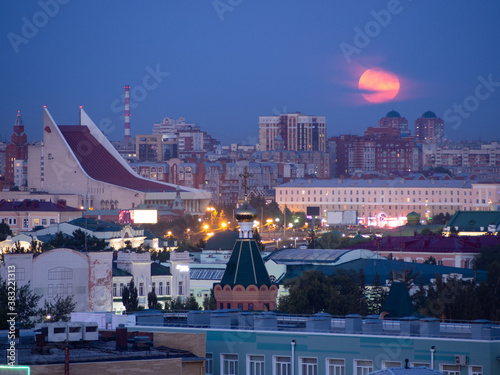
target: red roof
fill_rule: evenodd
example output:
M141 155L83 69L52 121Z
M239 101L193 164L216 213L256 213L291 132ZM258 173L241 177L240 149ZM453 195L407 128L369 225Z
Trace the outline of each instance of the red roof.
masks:
M61 200L57 203L35 200L26 199L22 201L7 201L3 199L0 202L0 211L4 212L7 211L26 211L49 212L58 212L67 211L71 212L80 211L80 209L68 206L66 206L66 201Z
M492 248L496 246L500 245L500 236L476 236L444 237L440 235L435 235L427 236L419 235L412 237L397 237L389 236L377 239L350 247L362 248L374 251L395 252L401 251L408 252L439 252L443 253L458 252L479 253L482 247L488 247Z
M173 192L177 189L169 185L141 178L124 167L90 132L87 126L71 125L67 125L58 127L86 173L92 178L96 180L139 191L148 192Z

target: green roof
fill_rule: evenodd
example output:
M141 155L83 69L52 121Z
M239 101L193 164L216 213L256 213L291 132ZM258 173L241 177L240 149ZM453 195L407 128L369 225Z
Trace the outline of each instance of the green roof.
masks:
M132 277L132 274L124 270L117 267L115 263L113 263L112 272L112 276L115 277L122 277L120 276L127 277Z
M122 230L122 226L116 224L103 221L99 220L95 220L88 218L76 218L68 223L85 229L90 230L94 232L120 231Z
M230 258L226 266L226 269L220 283L222 285L228 285L232 286L239 285L246 287L250 285L255 285L259 287L263 285L269 286L272 284L256 242L254 239L238 239L235 244Z
M208 239L204 250L229 250L233 249L235 243L239 236L237 232L231 231L228 230L214 234L213 236Z
M452 228L458 227L458 231L484 232L487 231L490 225L494 225L496 230L500 225L500 211L457 211L446 225Z
M171 275L170 268L171 267L164 266L158 263L154 262L152 262L151 265L151 276L167 276Z

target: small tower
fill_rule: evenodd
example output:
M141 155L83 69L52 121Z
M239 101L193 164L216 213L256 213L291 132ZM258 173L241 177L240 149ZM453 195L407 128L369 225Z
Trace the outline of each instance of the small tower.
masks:
M249 175L245 167L244 179L245 201L235 212L235 218L240 225L239 236L234 245L231 256L227 264L223 277L219 283L214 283L214 294L218 309L233 309L270 311L276 309L276 301L278 290L278 286L270 280L257 244L253 237L252 230L253 222L257 215L256 210L248 203L247 196L248 187L246 181Z
M171 208L172 212L179 214L184 214L185 212L184 204L183 203L180 193L180 187L181 186L177 185L176 192L176 196L172 204Z

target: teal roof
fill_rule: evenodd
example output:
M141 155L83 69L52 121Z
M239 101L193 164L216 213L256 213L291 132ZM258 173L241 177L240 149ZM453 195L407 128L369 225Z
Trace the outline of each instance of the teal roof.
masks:
M458 227L458 231L483 232L488 231L488 227L493 224L497 229L500 225L500 211L457 211L446 225L446 227L452 227L450 228Z
M399 118L401 117L399 113L397 111L393 110L389 112L388 112L386 116L388 118Z
M239 236L237 232L229 231L224 231L215 234L207 240L206 247L205 245L204 250L229 250L233 249L235 243Z
M436 114L433 112L429 110L424 113L423 112L422 118L437 118Z
M391 318L400 318L413 316L417 316L416 311L411 301L411 299L405 284L406 283L396 281L391 284L388 296L383 306L381 311L388 313Z
M75 219L68 223L82 228L84 228L94 232L120 231L123 228L119 225L99 220L94 220L89 218L85 218L81 218Z
M132 277L132 274L124 270L117 267L115 263L113 263L112 272L112 276L115 277Z
M222 285L228 285L232 286L239 285L246 287L250 285L255 285L259 287L263 285L271 286L271 283L269 276L256 242L254 239L238 239L235 244L230 258L226 266L226 269L220 283Z
M167 276L171 275L170 268L171 267L164 266L158 263L154 262L152 262L151 265L151 276Z
M388 368L371 372L367 375L443 375L446 373L436 370L425 367L411 367L407 368L401 367L396 368Z
M402 273L406 270L413 269L414 272L418 272L418 276L417 285L422 276L424 284L429 284L431 279L435 279L436 274L450 274L454 273L463 275L463 278L475 278L475 273L473 269L457 268L453 267L433 265L421 263L414 263L390 260L386 259L358 259L339 264L330 265L314 264L310 263L306 264L288 264L286 270L284 277L280 278L279 283L282 284L287 280L300 276L303 272L314 269L322 272L327 275L331 275L341 270L358 272L361 268L365 272L366 285L372 285L376 274L380 276L381 283L385 285L385 280L392 280L394 272L398 273ZM476 271L477 280L478 282L486 280L487 271Z

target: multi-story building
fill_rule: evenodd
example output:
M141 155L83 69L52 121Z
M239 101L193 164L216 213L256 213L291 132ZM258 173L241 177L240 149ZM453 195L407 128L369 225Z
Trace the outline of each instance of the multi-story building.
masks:
M27 160L28 156L28 147L27 136L24 131L24 127L20 113L19 111L14 125L14 131L11 137L11 142L6 146L5 153L6 162L5 171L5 183L15 184L15 160Z
M259 116L259 139L260 149L264 151L269 150L278 150L280 149L298 151L326 151L326 120L324 116L310 116L299 113L292 114L283 114L275 116Z
M417 142L422 143L439 143L443 141L444 133L444 123L442 119L437 117L433 111L427 111L419 118L415 122L415 135L417 138Z
M160 123L154 123L152 133L155 135L161 135L172 138L176 137L178 145L179 156L186 152L189 156L189 152L205 152L212 151L217 144L216 140L210 136L207 132L200 130L200 127L192 123L186 123L185 118L173 119L167 117ZM178 156L170 156L174 158Z
M22 201L7 201L3 198L0 202L0 221L8 224L14 235L18 234L22 231L29 231L36 227L47 227L51 224L55 224L73 220L82 216L82 210L73 207L67 206L65 200L60 200L56 203L44 201L26 199Z
M498 336L499 326L485 321L463 322L442 322L436 318L381 319L377 316L367 316L351 315L341 318L322 313L311 316L291 316L266 312L261 313L235 311L188 312L182 320L172 314L172 323L149 325L126 326L129 331L147 331L177 333L181 335L188 333L206 333L206 374L234 375L238 374L301 375L324 374L368 374L375 370L406 366L439 369L444 375L477 375L496 374L500 372L500 363L497 359L500 343ZM433 374L437 372L413 368L394 370L393 374Z
M399 130L402 134L406 135L410 134L408 127L408 122L406 118L401 116L397 111L393 110L389 112L388 111L387 115L379 120L379 128L391 128Z
M423 166L426 167L440 167L440 166L452 168L459 167L495 167L500 166L500 146L497 141L492 143L477 144L457 143L435 144L437 143L423 144L422 150Z
M80 125L58 126L45 107L43 126L44 141L42 145L29 145L28 174L28 188L38 191L44 191L55 194L71 192L80 196L83 208L106 209L132 208L140 204L154 203L170 205L176 197L176 185L158 181L154 181L137 175L130 166L118 153L86 113L80 108ZM187 214L204 214L210 199L210 193L188 187L181 187L181 193Z
M3 178L5 174L6 162L6 149L7 143L3 142L0 142L0 179L2 176Z
M410 180L401 178L390 180L333 179L329 180L294 180L276 187L276 200L282 210L286 206L293 211L306 211L307 206L319 206L324 218L328 210L356 210L358 214L358 221L364 224L380 226L395 226L402 223L410 212L417 212L424 221L439 213L453 213L458 210L467 211L475 210L479 211L500 210L500 183L481 183L468 180L428 180L424 179Z
M368 173L374 172L386 174L390 174L396 172L406 172L417 171L421 169L421 160L419 150L415 142L415 138L402 136L400 130L388 127L382 128L373 128L369 127L363 136L351 135L343 135L329 139L329 144L334 146L330 148L331 157L336 163L336 176L348 175L352 175L357 171Z
M179 141L177 135L162 135L155 134L151 135L136 135L136 156L139 161L157 162L166 161L172 158L178 157L178 153Z

